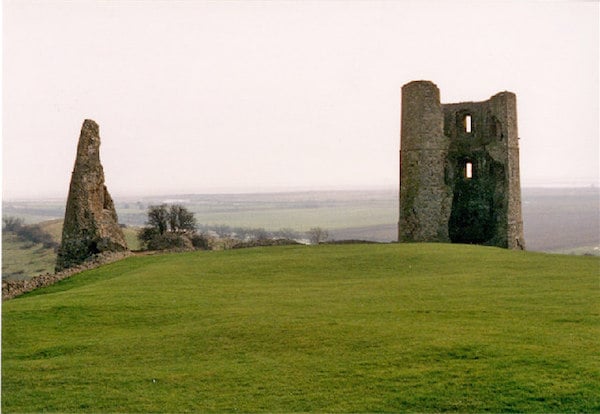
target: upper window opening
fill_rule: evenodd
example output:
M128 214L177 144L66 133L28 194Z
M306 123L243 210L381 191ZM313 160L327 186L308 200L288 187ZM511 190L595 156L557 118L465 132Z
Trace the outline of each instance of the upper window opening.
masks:
M464 120L464 124L465 132L467 133L471 133L472 131L472 119L471 115L465 115Z

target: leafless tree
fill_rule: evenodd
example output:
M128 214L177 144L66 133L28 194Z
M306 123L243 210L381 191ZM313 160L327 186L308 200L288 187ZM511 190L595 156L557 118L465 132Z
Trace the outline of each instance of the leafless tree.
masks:
M318 244L323 242L326 241L329 236L328 231L320 227L312 227L307 233L308 236L311 243L312 244Z

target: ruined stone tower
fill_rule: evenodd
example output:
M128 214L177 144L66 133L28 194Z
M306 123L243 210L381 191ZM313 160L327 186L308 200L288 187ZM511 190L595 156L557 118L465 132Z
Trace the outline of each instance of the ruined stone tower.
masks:
M519 172L519 155L516 106L516 95L510 92L500 92L484 102L467 102L451 104L441 104L439 90L436 85L428 81L415 81L402 86L400 171L400 204L398 238L399 242L450 242L488 245L516 249L524 249Z
M119 226L117 216L112 199L104 183L104 174L99 155L100 140L98 124L92 120L85 120L82 127L78 145L76 159L71 179L64 220L61 245L58 252L56 267L57 271L80 264L87 258L98 253L127 250L127 245L122 231Z

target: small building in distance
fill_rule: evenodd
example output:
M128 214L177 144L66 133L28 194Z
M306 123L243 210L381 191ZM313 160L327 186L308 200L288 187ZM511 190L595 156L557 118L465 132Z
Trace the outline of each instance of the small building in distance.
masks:
M400 169L400 198L398 236L399 242L447 242L488 245L514 249L524 249L519 170L519 151L517 126L516 95L510 92L500 92L486 101L440 104L440 90L431 81L414 81L402 86Z

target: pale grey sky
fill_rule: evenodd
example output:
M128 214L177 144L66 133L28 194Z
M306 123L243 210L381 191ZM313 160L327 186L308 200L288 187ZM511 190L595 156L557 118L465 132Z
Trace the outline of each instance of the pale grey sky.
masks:
M168 193L236 192L336 188L397 187L400 120L400 87L411 80L426 79L438 84L443 102L484 100L504 89L517 93L522 186L586 185L599 184L599 2L567 1L326 1L322 2L116 1L46 1L4 0L3 5L3 198L66 197L81 124L86 117L99 122L102 141L101 156L109 189L116 196Z

